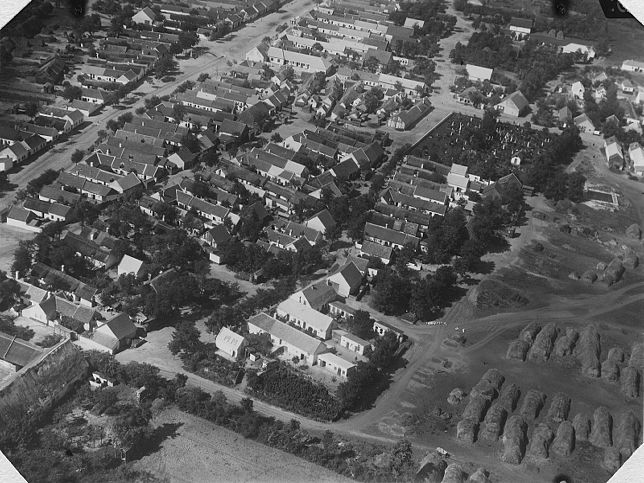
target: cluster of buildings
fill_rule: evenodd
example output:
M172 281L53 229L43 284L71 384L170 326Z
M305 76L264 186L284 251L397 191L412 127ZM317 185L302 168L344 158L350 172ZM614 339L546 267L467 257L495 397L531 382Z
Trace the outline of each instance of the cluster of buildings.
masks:
M371 342L363 339L350 332L338 328L338 321L352 318L356 311L345 303L346 298L357 293L363 279L367 274L367 261L356 257L350 257L346 264L325 279L296 292L269 312L262 312L250 318L247 322L248 334L267 334L270 338L274 352L281 353L282 359L314 366L318 366L341 380L345 379L355 367L358 361L364 361L368 349L372 348ZM255 360L255 356L246 350L247 342L245 338L227 328L222 328L216 339L216 345L222 357L242 359L248 356ZM391 331L401 339L405 336L397 329L383 322L372 320L374 333L377 338Z
M644 176L644 150L641 144L637 142L632 142L627 146L623 146L614 136L604 139L604 152L607 164L610 168L618 170L630 169L636 176Z
M424 21L408 18L403 27L393 24L382 10L377 11L365 2L335 2L332 7L318 5L305 16L292 19L290 26L269 43L263 42L246 53L246 61L250 64L268 64L277 70L289 65L295 71L302 74L329 73L335 63L338 69L332 77L342 83L342 92L327 88L326 96L322 97L304 88L297 98L298 105L310 105L318 115L325 117L330 115L332 120L347 118L353 121L359 121L366 110L362 101L363 94L373 87L378 87L383 92L381 119L395 113L389 125L397 129L409 129L430 111L428 103L419 99L425 95L427 89L423 79L410 74L414 66L413 60L393 54L397 47L406 42L415 43L419 41L414 35L414 27L422 27ZM399 108L403 97L412 100L406 108ZM362 67L354 70L346 66L349 60ZM397 67L395 75L390 72L394 63Z
M197 27L196 31L201 40L209 40L220 37L276 10L285 2L277 0L245 1L240 2L223 0L219 2L212 8L190 8L172 4L160 4L157 8L145 7L131 17L135 24L153 27L161 27L173 31L180 31L184 29L187 22Z

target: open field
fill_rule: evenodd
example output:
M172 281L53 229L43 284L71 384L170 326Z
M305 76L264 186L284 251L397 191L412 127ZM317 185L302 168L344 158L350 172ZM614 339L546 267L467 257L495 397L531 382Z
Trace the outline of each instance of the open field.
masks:
M139 460L135 465L139 469L149 471L159 478L166 479L171 482L277 482L336 482L351 481L335 473L291 455L248 440L233 432L201 419L176 410L166 410L153 420L156 426L171 425L178 425L175 436L164 441L160 450Z
M30 239L34 237L34 233L20 228L11 226L4 223L0 223L0 270L5 271L9 271L13 261L15 248L16 249L20 241Z

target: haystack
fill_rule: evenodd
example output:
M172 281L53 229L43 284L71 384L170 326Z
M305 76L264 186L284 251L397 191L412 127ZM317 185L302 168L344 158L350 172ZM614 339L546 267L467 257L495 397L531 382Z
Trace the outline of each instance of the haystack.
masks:
M545 363L549 358L551 353L558 333L556 325L553 323L549 323L538 333L528 354L528 359L532 361Z
M597 275L595 271L591 269L584 272L581 276L581 280L590 284L594 283L597 279Z
M441 483L463 483L467 476L461 467L458 463L452 463L447 466L443 479Z
M489 474L487 470L479 466L476 471L469 476L467 483L488 483L490 482L489 478Z
M639 396L639 386L640 380L638 371L635 367L629 366L623 368L621 374L621 381L620 379L621 390L624 396L628 399L637 399Z
M550 445L554 437L553 431L544 423L540 423L535 428L532 435L528 452L529 456L536 459L544 459L548 458Z
M631 354L628 365L635 368L640 368L638 369L644 368L644 343L637 343L632 348Z
M639 445L639 436L641 428L641 423L631 411L629 411L621 414L615 429L614 439L615 443L614 446L622 453L626 460Z
M614 258L608 265L605 271L604 276L604 280L609 286L613 284L618 282L622 277L625 271L625 268L622 261L618 258Z
M572 354L574 346L578 338L578 332L574 329L568 328L565 334L560 335L555 342L553 350L554 355L561 357L564 357Z
M454 388L450 393L447 399L448 404L453 405L457 405L461 403L465 396L465 392L462 389L458 388Z
M607 470L612 473L613 473L619 469L621 465L621 456L619 450L615 448L609 447L605 448L602 462L602 466Z
M641 239L641 235L642 233L641 229L638 224L632 224L627 228L625 233L627 237L637 240Z
M503 428L508 414L507 410L502 406L497 403L495 403L489 410L486 415L484 422L484 426L482 431L480 437L488 441L497 441L503 432Z
M569 456L574 449L575 437L575 433L573 425L570 421L562 421L557 430L556 435L551 446L551 451L560 456Z
M559 392L554 395L548 410L547 418L557 424L567 419L570 408L571 398L566 394Z
M523 340L531 345L534 341L536 336L541 329L541 325L537 321L533 321L528 324L520 333L519 340Z
M609 360L613 361L617 363L621 363L624 362L624 352L622 348L620 347L612 347L608 352L607 356L607 360Z
M639 258L635 253L631 253L624 257L624 258L622 262L624 267L624 268L632 270L638 267L639 263Z
M601 368L601 378L609 382L618 382L620 373L619 365L615 362L607 359L602 363Z
M495 368L492 368L487 370L481 379L489 381L496 389L498 392L506 379L499 370Z
M513 415L508 420L505 426L503 438L503 451L500 458L503 462L513 464L520 464L524 455L527 442L526 432L527 430L527 424L521 416L517 415Z
M416 481L422 481L428 483L440 483L443 478L447 464L436 451L431 451L421 461L418 472L416 474Z
M593 418L592 428L589 440L594 446L604 448L612 446L612 416L606 407L600 406L594 411Z
M470 393L470 398L482 398L486 399L490 401L495 398L498 394L497 388L487 379L481 379L472 389Z
M514 359L522 361L525 361L527 353L530 348L530 344L523 340L516 340L510 343L506 355L506 359Z
M587 415L583 413L579 413L574 416L573 422L573 426L575 431L575 435L576 441L587 441L590 433L590 421Z
M519 388L516 384L512 383L505 386L502 391L497 401L497 404L505 408L509 412L514 411L520 396L520 392Z
M476 397L471 394L468 403L465 408L462 415L462 419L473 419L478 422L482 421L485 414L490 404L490 400L484 397L480 396L476 396Z
M580 337L575 349L576 355L581 364L582 374L588 377L599 377L600 373L600 367L599 356L601 352L600 339L599 335L595 326L591 325L587 325L581 333Z
M538 416L545 402L546 396L544 393L535 389L529 390L524 399L521 408L519 412L525 419L527 421L535 420Z
M463 419L457 423L457 439L467 443L473 443L476 439L478 431L479 425L478 421L474 419Z

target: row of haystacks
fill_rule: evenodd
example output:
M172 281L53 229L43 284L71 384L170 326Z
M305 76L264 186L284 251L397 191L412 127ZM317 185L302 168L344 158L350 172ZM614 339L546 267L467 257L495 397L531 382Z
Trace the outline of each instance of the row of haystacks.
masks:
M554 323L549 323L544 326L537 322L533 321L526 326L520 333L517 339L509 344L506 354L507 359L545 363L554 358L558 359L574 356L580 364L582 374L587 377L594 378L603 378L606 382L619 383L622 394L628 399L637 399L641 393L640 388L641 381L640 368L644 367L644 344L638 344L633 347L629 361L627 361L623 349L619 347L614 347L610 349L605 360L601 362L601 337L595 325L591 324L586 326L579 332L573 328L559 329Z
M418 471L416 475L415 481L420 481L428 483L490 483L489 473L485 468L479 467L469 475L460 463L454 462L448 463L443 455L435 451L430 451L422 460Z

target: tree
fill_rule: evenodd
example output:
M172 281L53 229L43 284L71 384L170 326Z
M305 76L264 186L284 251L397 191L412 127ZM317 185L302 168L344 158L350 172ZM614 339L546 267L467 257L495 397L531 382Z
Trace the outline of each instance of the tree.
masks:
M71 161L75 164L76 164L81 161L84 157L85 153L82 151L77 149L72 153L71 157Z
M181 139L181 144L186 148L193 153L196 153L200 151L200 145L199 141L196 136L192 133L188 132Z
M396 334L392 331L388 331L383 336L378 338L375 340L373 349L369 357L369 362L381 370L389 370L397 358L397 352L399 348L399 343Z
M65 98L71 102L72 101L76 99L80 99L82 96L82 88L78 86L73 86L72 85L65 87L62 94L64 98Z
M38 109L38 104L34 102L27 102L25 105L25 114L31 118L34 118L38 112L39 108Z
M183 322L175 328L172 338L168 345L170 352L174 355L178 354L183 356L187 355L191 355L202 349L203 344L200 340L200 334L198 329L192 324L188 322Z
M197 81L199 82L203 82L208 79L210 78L210 74L206 73L202 73L198 76Z
M411 443L408 440L404 439L396 443L396 444L392 450L391 465L392 472L396 476L409 473L414 470L413 451Z
M272 134L271 138L270 138L272 142L277 143L279 143L283 141L283 139L279 132L276 132Z
M185 111L185 107L181 104L176 102L173 106L172 112L173 116L176 120L181 121L184 119Z
M156 71L156 76L158 79L164 76L169 72L174 71L176 64L170 57L164 56L157 61L155 69Z
M366 339L370 339L374 336L373 327L373 322L368 311L359 310L349 319L348 324L350 332L361 338Z
M245 397L246 398L242 398L240 402L240 406L245 413L251 413L253 410L253 401L251 398Z

